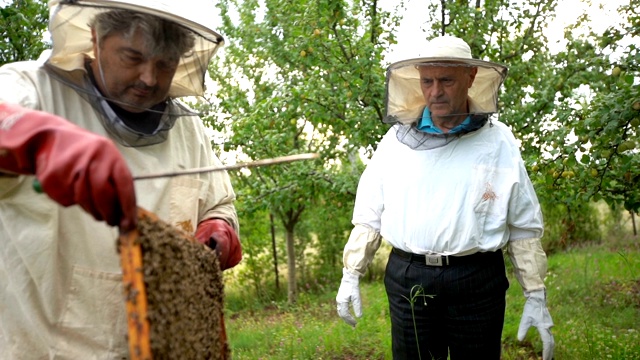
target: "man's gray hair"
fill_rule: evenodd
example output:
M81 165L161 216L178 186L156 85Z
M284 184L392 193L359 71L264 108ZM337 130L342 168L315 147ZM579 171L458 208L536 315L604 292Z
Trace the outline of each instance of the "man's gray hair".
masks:
M174 22L154 16L138 12L126 10L109 10L111 11L101 12L94 17L89 25L95 30L98 43L99 45L108 36L116 34L120 34L126 38L132 37L138 28L140 29L151 56L161 56L171 60L177 61L188 52L193 49L195 42L195 34L186 28Z

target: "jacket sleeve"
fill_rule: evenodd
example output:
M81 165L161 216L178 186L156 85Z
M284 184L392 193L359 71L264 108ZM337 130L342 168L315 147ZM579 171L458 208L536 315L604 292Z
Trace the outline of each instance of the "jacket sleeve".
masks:
M536 238L542 238L544 231L544 226L543 217L540 205L532 183L527 173L519 152L518 151L516 161L516 179L509 203L508 216L507 220L509 228L509 240L514 240Z
M21 65L22 63L16 64L7 64L1 67L0 68L0 84L4 84L4 86L0 87L0 101L16 104L26 108L37 110L41 110L40 102L38 97L39 93L38 89L31 79L19 72L16 67ZM11 83L11 87L7 85Z
M231 183L229 175L226 171L217 171L209 173L208 179L209 183L207 194L205 196L205 201L201 207L203 215L199 222L207 219L214 218L223 219L232 226L237 234L239 231L239 224L236 209L234 204L236 196ZM223 166L218 158L212 155L213 160L213 166L219 166ZM212 166L210 163L205 166Z
M354 227L351 232L343 254L343 267L354 274L363 276L380 246L382 238L380 232L381 218L384 207L384 195L381 181L382 177L381 161L385 153L385 139L390 136L395 136L395 132L391 129L378 145L378 147L371 160L362 174L358 186L352 220Z
M208 184L204 189L204 193L200 194L201 201L199 205L199 215L198 223L208 219L215 218L225 220L239 235L239 224L235 206L236 195L232 186L230 177L228 171L214 171L203 174L202 179ZM193 119L195 130L200 142L199 147L200 155L199 167L218 167L224 165L216 155L212 149L210 139L205 130L201 119L197 117Z
M517 169L517 179L513 193L510 200L508 220L509 230L509 240L507 244L507 251L514 267L514 273L524 292L545 289L544 280L547 270L547 258L540 241L544 231L544 223L540 205L532 183L528 175L518 147L513 140L513 154Z

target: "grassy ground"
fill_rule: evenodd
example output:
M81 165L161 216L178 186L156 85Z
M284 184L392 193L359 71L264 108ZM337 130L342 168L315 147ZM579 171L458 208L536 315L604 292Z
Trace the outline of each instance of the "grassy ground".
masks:
M640 360L640 240L636 239L624 246L590 246L549 256L549 270L547 279L548 305L555 324L553 331L556 342L555 359L616 359ZM242 296L242 290L230 284L227 288L227 307L237 309L227 311L227 329L234 359L390 359L390 328L386 297L382 281L361 284L364 315L355 329L345 325L335 312L335 295L339 282L326 285L326 292L319 294L300 293L296 306L276 304L250 309L240 309L233 304ZM524 299L518 282L510 275L511 286L507 295L507 310L503 335L503 360L541 359L541 343L535 329L530 329L524 342L517 342L516 336Z

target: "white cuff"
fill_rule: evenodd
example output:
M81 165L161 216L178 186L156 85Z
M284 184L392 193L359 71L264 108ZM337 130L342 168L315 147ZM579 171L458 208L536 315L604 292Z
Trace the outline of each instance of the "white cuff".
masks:
M357 224L352 230L348 241L344 248L343 259L344 268L353 274L358 274L359 276L363 276L381 244L381 237L379 232L368 226Z
M531 239L513 240L509 241L507 250L514 267L515 275L517 279L522 287L524 292L529 292L545 288L544 281L547 270L547 259L539 238L529 238Z

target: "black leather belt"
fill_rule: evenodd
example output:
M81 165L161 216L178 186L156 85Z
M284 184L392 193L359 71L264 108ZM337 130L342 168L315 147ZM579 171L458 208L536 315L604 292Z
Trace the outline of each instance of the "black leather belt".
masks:
M502 255L500 251L490 252L479 252L474 254L463 256L454 256L432 255L420 255L406 252L397 248L393 248L392 251L399 256L408 260L425 264L429 266L451 266L475 263L489 260L498 254Z

